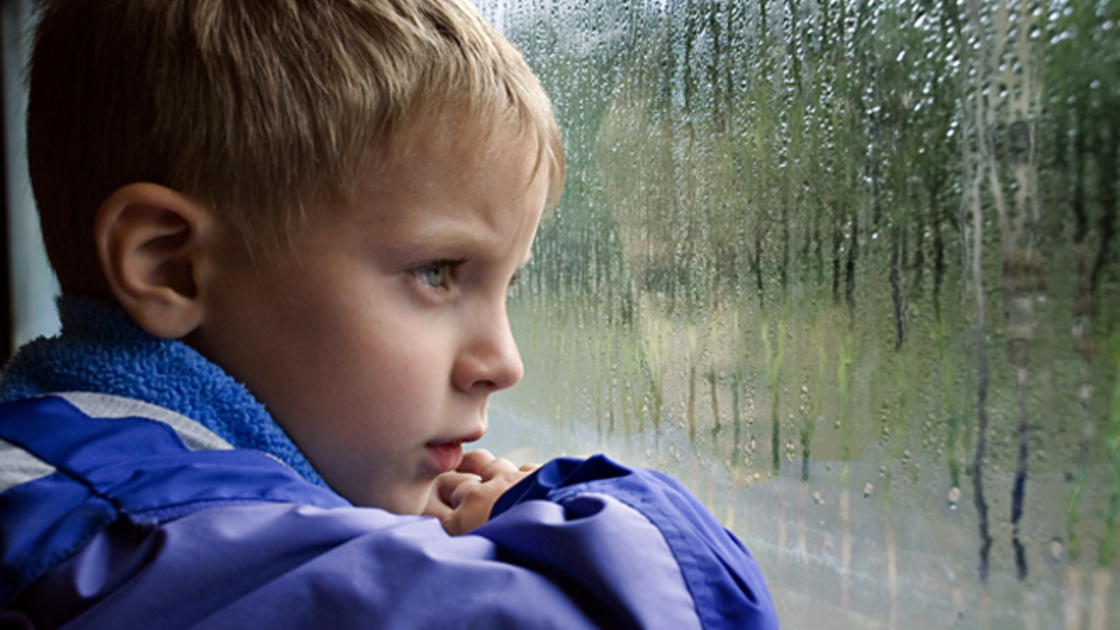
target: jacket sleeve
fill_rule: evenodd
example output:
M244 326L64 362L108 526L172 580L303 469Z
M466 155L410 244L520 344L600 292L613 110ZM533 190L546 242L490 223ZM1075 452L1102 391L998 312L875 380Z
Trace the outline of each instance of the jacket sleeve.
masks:
M631 581L638 582L652 560L645 543L629 544L630 530L609 519L596 520L593 515L616 500L657 528L682 576L703 628L774 629L778 627L774 608L758 566L740 541L717 522L711 513L680 482L660 472L641 469L627 469L600 455L585 460L555 459L504 495L492 512L492 520L474 533L491 538L523 563L553 566L570 573L579 570L561 560L567 545L579 545L588 557L604 557L603 547L610 545L627 546L631 558L613 560L626 568L610 576L617 586ZM531 513L529 506L542 498L588 530L572 538L564 528L541 528L528 519L515 517L519 510ZM621 589L640 601L643 586L634 585L634 593Z
M346 507L330 509L289 504L222 505L147 528L123 520L100 533L77 554L35 583L16 604L42 627L91 628L311 628L334 627L407 628L777 628L771 603L754 562L740 544L676 481L650 471L631 471L603 459L553 461L504 496L489 522L468 536L448 537L434 518L395 516L380 510Z

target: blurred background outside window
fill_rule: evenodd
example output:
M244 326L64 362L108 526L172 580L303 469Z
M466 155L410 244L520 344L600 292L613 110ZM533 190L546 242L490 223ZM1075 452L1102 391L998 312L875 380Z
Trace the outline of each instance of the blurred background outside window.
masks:
M664 469L682 478L752 550L769 581L785 628L997 628L1103 630L1120 627L1117 520L1120 516L1120 164L1120 0L478 0L485 13L525 54L552 96L565 135L570 175L561 206L539 233L533 260L511 299L511 317L527 368L525 381L493 402L492 438L498 447L545 455L605 451L627 462Z

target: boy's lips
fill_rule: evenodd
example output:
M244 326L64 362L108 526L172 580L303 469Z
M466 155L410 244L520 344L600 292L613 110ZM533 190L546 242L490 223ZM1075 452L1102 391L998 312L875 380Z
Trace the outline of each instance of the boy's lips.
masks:
M459 467L463 458L462 441L449 441L451 442L433 443L426 444L429 456L429 465L439 474L455 470Z
M482 437L484 430L469 435L465 435L456 439L440 442L435 441L429 442L425 445L429 454L429 464L438 474L455 470L461 465L463 457L462 444L475 441Z

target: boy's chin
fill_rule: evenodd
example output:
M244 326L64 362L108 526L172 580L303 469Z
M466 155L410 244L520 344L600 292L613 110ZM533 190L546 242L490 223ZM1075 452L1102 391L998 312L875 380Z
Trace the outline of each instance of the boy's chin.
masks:
M370 492L364 497L345 497L356 506L382 509L395 514L404 515L419 515L428 513L429 501L434 492L434 480L429 480L422 482L399 486L388 491L380 492Z

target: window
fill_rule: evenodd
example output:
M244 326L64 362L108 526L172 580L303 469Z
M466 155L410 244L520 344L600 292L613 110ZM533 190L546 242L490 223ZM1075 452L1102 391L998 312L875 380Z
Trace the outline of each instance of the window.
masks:
M1120 624L1120 584L1114 583L1120 510L1120 211L1120 4L1114 0L786 0L479 0L484 12L524 53L552 95L565 135L570 175L561 207L541 229L533 260L511 301L511 314L528 373L521 385L495 399L491 448L539 456L606 451L629 463L662 468L683 479L752 550L769 581L784 625L791 628L1052 628L1104 630Z
M54 302L58 287L44 250L27 169L24 124L26 105L25 69L30 48L31 0L0 0L0 46L2 50L3 136L4 145L3 170L4 211L0 213L0 221L5 222L0 231L0 254L4 259L0 272L5 279L0 304L4 311L0 318L0 333L5 337L0 343L0 364L6 362L14 348L36 337L57 332L59 324Z

